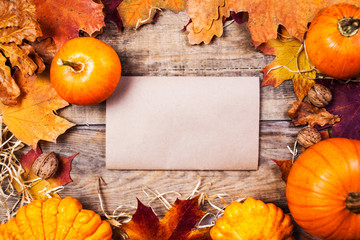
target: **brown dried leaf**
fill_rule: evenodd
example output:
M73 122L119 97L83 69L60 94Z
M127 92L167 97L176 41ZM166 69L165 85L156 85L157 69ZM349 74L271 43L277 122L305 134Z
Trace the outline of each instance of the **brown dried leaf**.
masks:
M23 40L31 41L35 41L37 37L42 35L39 25L35 18L35 6L26 0L18 0L16 1L0 1L0 99L2 103L8 105L17 103L17 99L20 95L20 89L16 84L16 80L11 75L11 68L18 67L24 75L32 76L36 70L42 70L43 66L41 59L37 57L32 48L24 43Z
M30 43L33 47L35 51L41 58L46 65L51 65L52 60L54 57L57 51L57 48L55 43L53 39L49 37L40 41L39 40Z
M0 1L0 43L8 43L13 42L18 45L22 44L23 39L30 41L35 41L37 37L41 36L41 31L40 26L35 17L35 6L30 2L26 0L19 0L15 1Z
M17 99L20 94L20 90L11 75L11 69L5 64L7 60L1 53L0 56L0 99L2 103L8 105L17 103Z
M326 111L326 109L322 108L318 108L314 106L308 101L300 102L302 101L298 101L294 102L292 107L289 109L288 114L291 119L296 126L301 125L305 125L309 124L312 128L316 125L324 126L324 125L328 124L332 125L340 121L340 117L338 115L334 115Z

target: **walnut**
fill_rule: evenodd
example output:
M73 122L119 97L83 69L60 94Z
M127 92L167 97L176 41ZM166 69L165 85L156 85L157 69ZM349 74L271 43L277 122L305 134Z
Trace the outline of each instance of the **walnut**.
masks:
M52 177L56 174L59 165L59 161L55 153L53 152L49 152L51 153L42 153L34 162L32 166L32 170L34 174L43 179L48 179Z
M321 135L315 128L311 127L306 127L302 129L301 129L298 134L297 136L297 140L300 145L306 148L307 148L322 140Z
M322 108L323 107L327 106L332 99L332 94L330 90L330 89L323 85L319 84L316 84L309 90L308 95L309 100L314 106Z

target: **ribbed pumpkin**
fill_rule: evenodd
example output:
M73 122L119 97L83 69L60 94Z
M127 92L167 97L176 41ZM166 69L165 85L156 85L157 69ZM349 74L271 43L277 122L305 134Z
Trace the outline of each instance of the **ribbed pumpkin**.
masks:
M288 177L287 184L286 193L289 209L295 221L301 226L303 230L316 237L327 239L360 239L360 141L341 138L331 138L320 142L312 146L300 155L292 167Z
M19 209L16 218L13 218L5 224L0 225L0 240L4 239L7 240L110 240L112 236L112 231L109 223L101 220L100 216L93 211L82 209L82 206L79 201L71 197L67 197L63 199L57 198L52 198L45 201L41 200L35 200Z
M243 203L237 202L232 202L225 210L224 215L217 220L214 227L210 231L211 238L214 240L271 240L286 240L295 239L292 237L293 225L289 216L284 214L282 210L271 203L266 204L260 200L256 200L250 197L246 199Z

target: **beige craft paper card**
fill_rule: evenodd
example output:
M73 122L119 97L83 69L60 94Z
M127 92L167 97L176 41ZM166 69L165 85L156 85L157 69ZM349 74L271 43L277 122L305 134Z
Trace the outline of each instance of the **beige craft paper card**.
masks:
M115 93L107 100L106 107L106 168L111 169L169 169L188 170L192 169L207 170L245 170L258 169L259 121L259 78L249 77L122 77Z

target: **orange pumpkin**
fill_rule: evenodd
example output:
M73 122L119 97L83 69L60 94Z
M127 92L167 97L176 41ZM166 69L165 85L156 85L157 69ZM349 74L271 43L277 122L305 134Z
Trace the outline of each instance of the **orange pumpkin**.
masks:
M360 239L360 141L341 138L331 138L320 142L312 146L300 155L293 165L288 176L286 191L286 195L290 211L294 219L305 231L314 236L325 239Z
M62 98L70 103L80 105L92 105L97 104L107 99L114 91L118 83L121 76L121 64L117 54L109 45L95 38L89 37L79 37L66 42L56 54L52 62L50 70L50 77L53 87Z
M112 240L112 231L108 222L102 221L99 215L92 211L83 209L81 204L75 199L71 197L67 197L63 199L57 198L52 198L45 201L41 200L34 200L29 204L19 208L16 218L13 218L5 224L0 225L0 239L13 240L98 240Z
M225 210L224 215L217 220L214 227L211 228L210 233L212 239L215 240L261 240L267 239L268 240L289 240L294 239L292 235L293 229L293 225L289 216L284 214L282 210L271 203L266 204L260 200L256 200L250 197L246 199L243 203L237 202L232 202Z
M332 77L343 79L355 77L360 74L360 34L359 30L360 24L360 9L355 6L347 4L337 4L325 8L318 13L312 21L306 34L305 43L307 54L310 60L320 72Z

